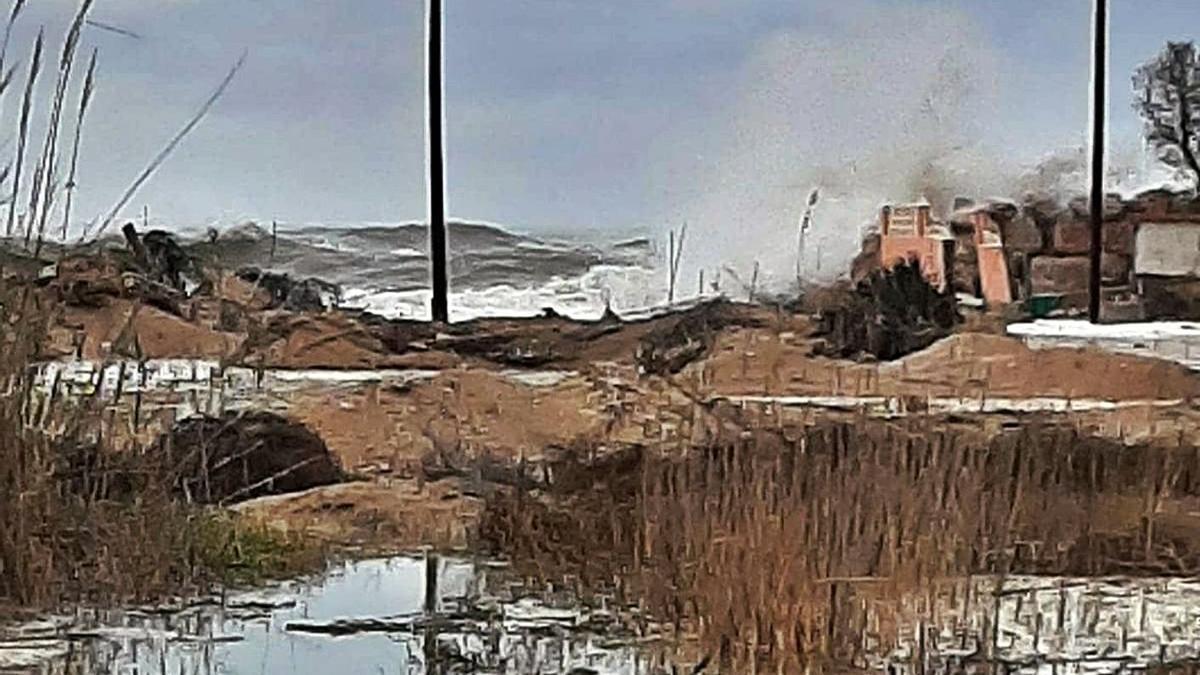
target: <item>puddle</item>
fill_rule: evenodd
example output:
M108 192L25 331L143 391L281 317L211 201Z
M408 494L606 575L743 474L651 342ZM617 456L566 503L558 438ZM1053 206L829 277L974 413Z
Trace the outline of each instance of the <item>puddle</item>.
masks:
M437 612L424 612L425 560L403 557L341 564L315 583L294 582L194 606L85 613L0 629L0 672L98 675L102 673L215 675L229 673L335 673L339 675L453 673L568 675L655 675L673 672L658 665L671 646L639 635L653 632L635 611L583 606L566 593L533 592L515 581L503 565L449 559L440 563ZM994 673L1041 675L1135 672L1163 663L1188 663L1200 658L1200 580L1011 577L998 586L994 578L965 579L940 596L868 602L856 665L865 671L907 674ZM437 669L428 669L426 653L435 653Z
M997 591L995 580L981 577L931 601L923 609L937 621L901 620L889 637L870 627L863 634L863 647L868 654L863 666L899 675L922 673L999 672L1027 675L1138 672L1157 665L1191 663L1200 658L1200 580L1164 578L1130 579L1011 577ZM870 653L881 637L897 638L894 648Z
M73 673L181 673L211 675L227 673L335 673L339 675L394 673L527 673L558 674L592 672L634 675L649 672L630 635L617 628L609 612L527 597L506 580L503 567L448 559L440 564L437 613L423 613L425 564L423 559L397 558L342 564L314 584L290 583L255 593L235 595L225 601L166 611L152 609L82 614L68 621L32 623L0 639L0 672ZM435 645L441 670L426 669L426 640ZM343 635L330 635L321 629L340 624L354 629Z

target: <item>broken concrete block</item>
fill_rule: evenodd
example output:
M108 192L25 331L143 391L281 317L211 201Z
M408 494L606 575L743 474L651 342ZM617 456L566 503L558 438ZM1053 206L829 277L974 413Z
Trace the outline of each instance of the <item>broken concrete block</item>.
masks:
M1132 264L1132 258L1121 254L1103 253L1101 260L1101 275L1102 283L1106 285L1123 285L1129 283Z
M1022 213L1032 218L1041 228L1049 228L1053 226L1063 211L1061 205L1052 197L1045 195L1030 194L1025 197L1022 206Z
M1133 256L1135 251L1136 231L1136 225L1132 220L1123 219L1106 222L1103 229L1103 250L1107 253L1117 254L1125 256Z
M1068 294L1088 291L1088 275L1090 267L1089 257L1083 256L1059 257L1040 256L1033 259L1031 265L1031 290L1035 295L1046 294Z
M1083 255L1063 257L1039 256L1032 259L1030 270L1031 278L1031 289L1034 294L1067 294L1087 292L1089 288L1090 256ZM1131 257L1117 254L1103 254L1101 261L1101 279L1103 284L1108 286L1128 284L1132 264Z
M1118 193L1110 193L1105 195L1103 208L1105 220L1111 220L1120 218L1125 214L1127 205ZM1070 212L1080 219L1085 220L1090 219L1090 196L1078 196L1071 199L1068 204Z
M1002 221L1004 247L1011 252L1034 254L1041 252L1044 248L1043 233L1032 217L1021 214L1007 221Z
M1090 223L1085 219L1074 217L1068 212L1060 216L1053 229L1053 252L1060 255L1075 255L1087 253L1090 249L1091 243Z

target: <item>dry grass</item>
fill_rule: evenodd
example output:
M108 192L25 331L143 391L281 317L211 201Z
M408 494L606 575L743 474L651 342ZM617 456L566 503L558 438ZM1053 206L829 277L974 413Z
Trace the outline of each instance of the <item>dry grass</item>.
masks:
M40 360L55 310L26 284L0 274L0 606L52 606L67 602L138 600L202 589L211 583L237 581L263 574L286 573L298 567L307 568L321 556L300 541L218 511L209 511L179 502L172 479L175 467L163 466L163 458L136 443L110 436L114 424L104 424L109 413L97 401L65 402L35 391L33 364ZM56 83L44 123L46 136L38 163L27 168L27 150L45 44L45 30L37 32L18 118L15 168L0 172L0 184L10 179L5 245L41 248L47 222L62 190L72 195L78 170L77 158L84 115L95 87L96 60L94 51L82 87L67 181L61 181L58 161L62 116L71 82L75 55L92 0L81 0L63 42ZM4 71L4 60L12 30L25 2L17 0L8 19L0 55L0 97L11 82L13 69ZM16 239L17 208L23 196L28 205L21 242ZM233 73L202 110L212 106ZM203 111L172 143L176 143L203 115ZM64 234L69 227L69 213L64 215ZM127 332L137 308L123 326Z
M639 461L593 469L594 487L553 504L520 495L495 507L483 531L533 572L553 577L567 571L594 583L620 577L625 597L635 598L682 639L694 640L728 672L798 672L807 667L862 665L869 641L875 654L896 641L899 617L933 620L937 598L960 590L967 575L1025 573L1111 574L1116 573L1193 574L1200 570L1200 525L1186 516L1200 491L1200 455L1191 447L1130 447L1080 435L1071 428L1034 421L996 438L941 420L894 422L860 419L775 431L768 420L739 420L736 430L677 459L645 454Z

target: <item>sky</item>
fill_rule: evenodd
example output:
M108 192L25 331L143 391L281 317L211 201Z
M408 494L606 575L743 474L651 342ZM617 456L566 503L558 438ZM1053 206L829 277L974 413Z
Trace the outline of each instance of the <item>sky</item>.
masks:
M959 191L1008 189L999 175L1087 139L1091 0L446 0L447 192L451 216L499 223L524 232L625 234L688 223L713 257L726 256L730 247L764 248L795 226L797 205L818 185L830 196L825 224L849 247L880 199L912 199L931 182L951 182ZM97 93L86 125L77 195L81 219L105 210L205 99L244 49L249 59L222 100L129 205L128 215L148 206L156 221L176 229L257 220L352 223L418 220L424 215L423 2L413 0L96 0L92 18L139 34L137 39L89 27L83 45L100 49ZM1136 149L1140 126L1130 106L1130 74L1168 40L1193 39L1200 30L1200 4L1192 0L1112 0L1111 125L1116 142ZM29 0L8 55L26 65L33 31L43 23L55 51L74 7L68 0ZM0 136L0 152L13 153L12 132ZM3 106L10 121L18 106L11 92Z

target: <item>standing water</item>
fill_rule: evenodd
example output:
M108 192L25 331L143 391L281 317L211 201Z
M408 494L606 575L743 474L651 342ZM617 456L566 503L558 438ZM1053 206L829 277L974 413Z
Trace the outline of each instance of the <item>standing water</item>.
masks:
M253 673L263 675L298 673L357 675L489 672L496 673L644 673L646 665L608 612L559 602L519 598L500 566L457 560L443 561L438 567L436 612L424 612L426 560L403 557L341 564L313 584L292 581L257 593L232 595L223 601L178 608L92 612L19 627L0 641L0 672L186 674ZM435 667L426 667L431 654Z

